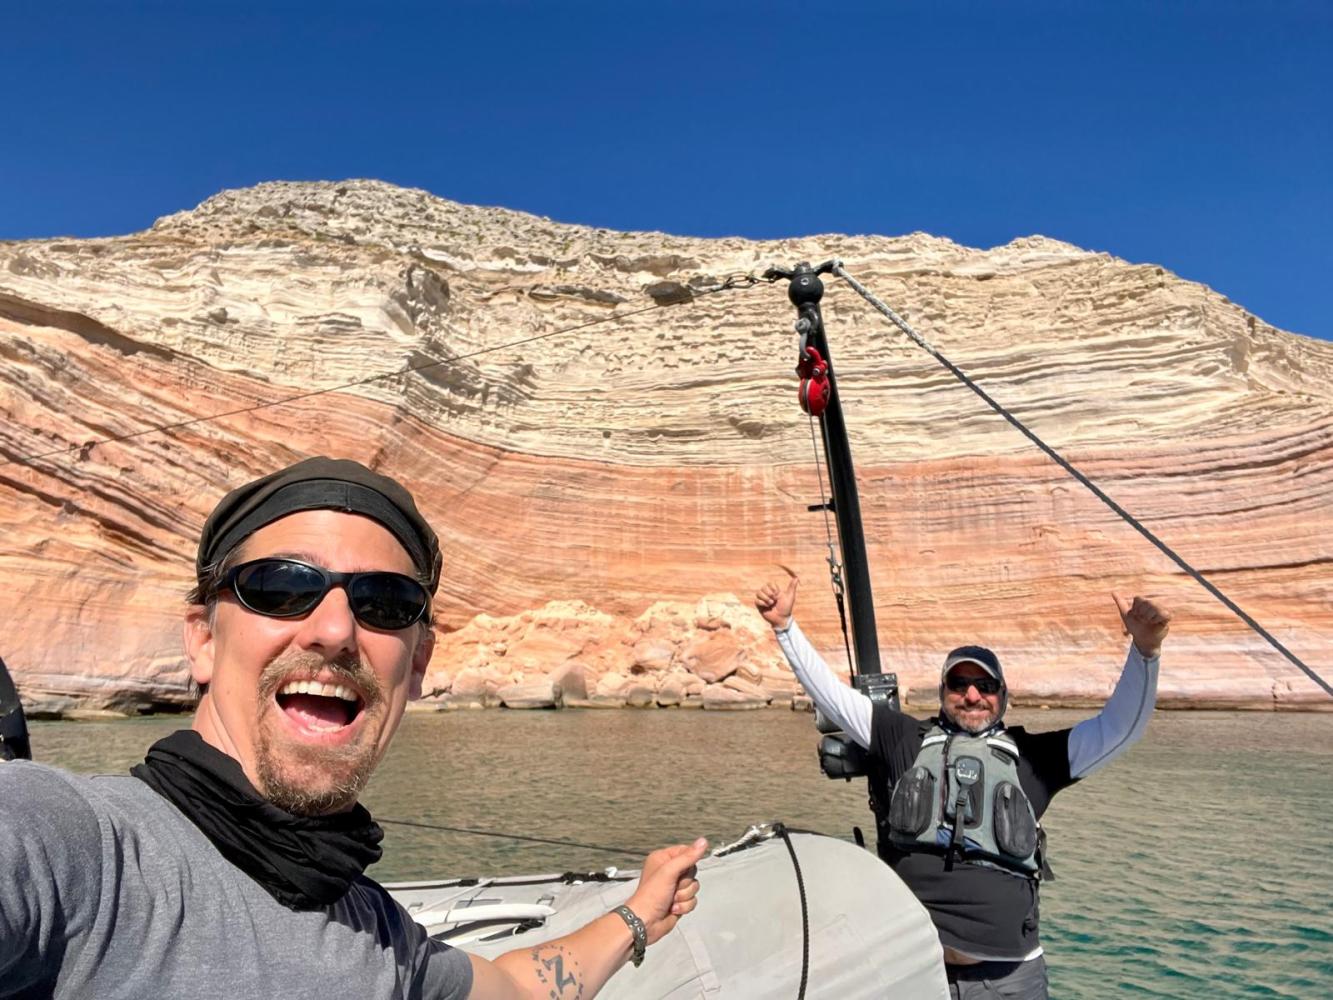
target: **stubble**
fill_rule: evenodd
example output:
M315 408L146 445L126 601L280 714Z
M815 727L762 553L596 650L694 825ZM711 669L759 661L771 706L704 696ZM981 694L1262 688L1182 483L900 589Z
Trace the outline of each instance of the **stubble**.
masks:
M312 816L340 812L354 805L378 764L377 722L385 709L385 698L375 675L354 654L331 661L310 652L278 657L265 668L258 685L258 730L255 767L260 792L273 804L295 815ZM284 736L274 715L282 711L275 699L277 691L294 672L331 672L356 687L366 698L361 710L360 731L352 742L341 746L313 746Z

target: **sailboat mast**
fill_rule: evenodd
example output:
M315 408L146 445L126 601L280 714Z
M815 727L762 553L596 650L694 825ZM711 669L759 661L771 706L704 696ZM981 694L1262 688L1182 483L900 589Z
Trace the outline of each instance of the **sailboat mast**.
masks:
M881 669L873 600L858 492L843 412L819 303L825 290L819 275L831 273L836 262L830 261L815 267L806 262L799 263L790 271L772 268L764 276L789 279L788 298L798 310L797 331L801 335L802 349L813 346L825 363L829 390L828 402L818 419L823 439L825 462L830 482L831 504L838 531L854 660L849 666L858 675L881 674Z

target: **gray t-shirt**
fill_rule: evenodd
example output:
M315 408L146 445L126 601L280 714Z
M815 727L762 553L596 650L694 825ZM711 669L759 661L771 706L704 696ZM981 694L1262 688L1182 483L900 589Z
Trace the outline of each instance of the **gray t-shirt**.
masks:
M471 991L472 975L468 955L432 940L378 884L362 875L339 902L320 911L294 912L282 906L246 874L226 860L184 815L140 780L126 776L79 777L47 766L22 761L0 764L0 997L200 1000L382 998L464 998Z

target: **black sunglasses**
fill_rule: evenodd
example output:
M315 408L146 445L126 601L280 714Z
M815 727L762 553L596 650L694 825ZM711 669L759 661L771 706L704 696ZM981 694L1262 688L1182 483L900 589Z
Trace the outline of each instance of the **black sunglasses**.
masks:
M430 600L428 591L419 581L402 574L386 571L339 573L289 558L263 558L238 565L228 572L218 586L217 591L230 590L244 607L258 614L278 618L300 617L314 610L334 586L342 586L357 622L372 629L390 631L404 629L426 616Z
M999 680L991 676L971 677L950 674L944 682L947 689L956 693L965 693L969 687L975 686L978 692L983 695L995 695L1001 690L1002 685Z

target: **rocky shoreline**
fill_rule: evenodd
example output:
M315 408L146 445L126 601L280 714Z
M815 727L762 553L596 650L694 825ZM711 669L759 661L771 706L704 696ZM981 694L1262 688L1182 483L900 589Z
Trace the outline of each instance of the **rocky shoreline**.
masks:
M633 619L608 614L579 601L553 601L540 608L507 617L478 615L460 629L438 631L436 650L424 680L422 699L409 705L411 711L671 709L715 711L781 710L813 711L813 705L782 656L771 629L750 605L729 593L708 595L695 602L657 602ZM1084 682L1062 686L1060 672L1046 668L1038 672L1025 671L1023 654L998 650L1010 665L1011 705L1018 708L1096 710L1104 703L1118 676L1124 648L1117 643L1101 659L1095 686L1088 685L1088 670L1069 669L1069 679ZM1333 711L1333 702L1283 700L1238 689L1197 693L1166 670L1156 707L1171 710ZM31 718L90 719L122 718L162 711L190 711L189 697L183 690L177 699L130 702L99 708L36 699L28 706ZM905 711L928 716L937 706L938 667L922 657L908 662L886 657L886 668L897 672ZM823 654L846 681L845 652L825 649Z

